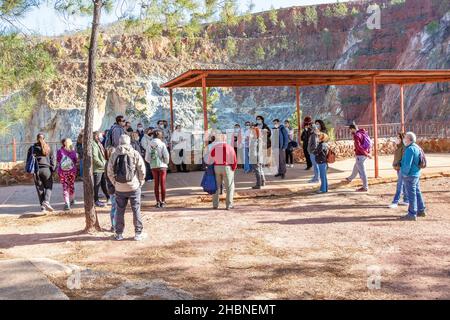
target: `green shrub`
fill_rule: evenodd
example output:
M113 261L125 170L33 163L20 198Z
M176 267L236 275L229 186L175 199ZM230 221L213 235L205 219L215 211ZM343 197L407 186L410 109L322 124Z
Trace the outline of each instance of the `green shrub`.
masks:
M256 17L256 21L258 32L263 33L265 33L267 31L267 27L263 16L259 15Z
M426 27L426 32L431 35L432 34L436 33L439 29L439 22L437 21L431 21Z
M310 7L306 7L305 12L304 19L306 23L308 26L312 24L313 24L316 26L317 26L318 20L318 16L316 8L313 6L308 6Z
M257 61L261 61L265 59L266 54L264 49L260 44L257 48L256 46L255 53L255 58Z
M231 37L228 37L226 41L226 49L229 57L234 57L237 53L237 43L235 39Z

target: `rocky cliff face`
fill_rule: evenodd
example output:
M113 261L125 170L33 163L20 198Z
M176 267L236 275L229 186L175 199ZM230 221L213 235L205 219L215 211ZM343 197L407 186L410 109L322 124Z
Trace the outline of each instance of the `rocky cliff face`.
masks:
M352 2L340 7L325 5L313 7L295 7L277 11L276 23L267 12L263 14L266 30L257 22L256 15L229 29L219 25L208 25L200 38L171 40L167 38L152 39L136 32L119 32L106 29L101 33L98 72L98 84L95 129L110 127L116 114L126 114L134 124L141 122L149 125L162 118L170 119L168 92L159 88L160 84L189 69L200 68L318 69L367 69L378 68L397 69L450 68L450 0L413 0L399 1L381 0L376 2L381 8L381 30L369 30L367 26L369 2L365 1ZM88 40L86 35L73 35L46 40L48 50L55 56L59 72L58 78L42 92L31 121L25 125L23 139L31 140L38 131L46 132L49 140L57 140L65 135L75 137L83 125ZM216 104L220 128L225 129L261 114L269 118L287 118L295 111L295 92L293 88L249 88L245 89L220 90L220 98ZM370 121L370 90L367 86L355 87L328 87L303 87L302 92L303 115L326 118L336 123L346 123L353 120L366 123ZM449 83L407 87L405 92L407 117L408 121L421 120L450 120ZM190 128L201 128L202 118L196 111L198 102L193 90L179 89L174 94L176 122ZM379 86L378 91L381 107L380 122L398 122L399 91L397 86Z

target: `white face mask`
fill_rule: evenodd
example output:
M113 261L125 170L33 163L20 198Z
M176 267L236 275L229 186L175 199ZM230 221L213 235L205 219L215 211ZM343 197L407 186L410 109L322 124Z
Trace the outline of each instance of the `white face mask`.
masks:
M278 129L279 128L279 124L274 124L274 127Z
M258 124L262 124L263 123L262 120L258 119L257 122Z
M143 128L142 127L138 127L137 130L141 132L143 131Z
M402 143L402 140L400 138L396 138L395 143L398 145Z
M403 139L403 141L404 145L408 146L410 143L407 139Z

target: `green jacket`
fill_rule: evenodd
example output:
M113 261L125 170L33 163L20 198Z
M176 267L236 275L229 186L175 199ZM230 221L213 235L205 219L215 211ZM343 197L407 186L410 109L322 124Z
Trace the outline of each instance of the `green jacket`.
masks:
M93 168L93 172L96 173L104 173L105 171L106 159L101 147L96 141L93 141Z

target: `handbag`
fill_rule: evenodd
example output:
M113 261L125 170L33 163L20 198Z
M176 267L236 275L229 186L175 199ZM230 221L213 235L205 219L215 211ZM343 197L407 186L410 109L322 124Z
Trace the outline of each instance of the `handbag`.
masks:
M28 173L36 173L38 168L37 164L37 160L34 154L34 146L32 146L30 155L27 159L25 167L25 171Z
M217 191L217 187L214 169L214 165L211 165L207 167L205 172L204 173L201 183L201 187L202 187L204 191L211 195L216 193Z

